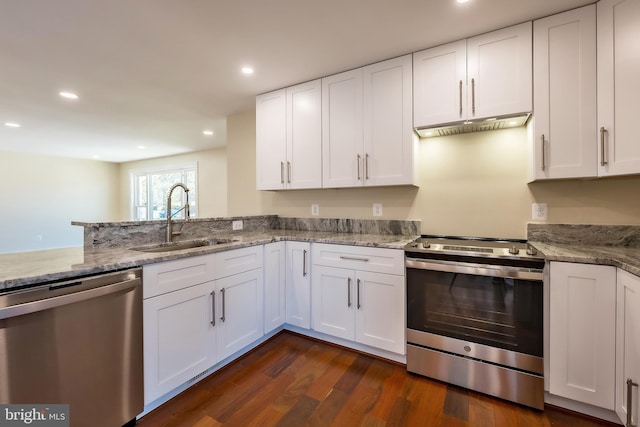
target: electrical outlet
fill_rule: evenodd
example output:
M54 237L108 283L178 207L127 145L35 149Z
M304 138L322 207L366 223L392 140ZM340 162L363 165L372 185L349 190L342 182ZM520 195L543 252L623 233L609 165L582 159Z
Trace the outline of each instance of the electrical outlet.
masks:
M533 203L532 206L532 219L535 221L546 221L548 217L548 211L547 204L545 203Z
M378 203L374 203L373 206L373 215L374 217L378 217L382 216L382 204Z
M232 230L236 231L244 229L243 228L243 221L241 220L234 220L232 223Z
M311 207L311 215L314 216L319 216L319 205L317 204L312 204Z

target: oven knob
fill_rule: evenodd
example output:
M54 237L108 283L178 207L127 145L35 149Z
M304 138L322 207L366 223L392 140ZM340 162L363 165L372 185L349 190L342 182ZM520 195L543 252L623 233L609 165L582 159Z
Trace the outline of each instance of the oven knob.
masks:
M471 347L467 345L466 346L465 344L464 349L466 352L471 352Z
M517 255L518 254L520 250L515 246L513 246L509 248L509 253L515 255Z
M419 245L418 244L417 242L411 242L410 245L410 247L415 248Z
M526 252L529 255L533 256L537 254L537 249L531 246L528 246Z
M422 245L423 248L426 249L430 248L430 243L428 242L424 242Z

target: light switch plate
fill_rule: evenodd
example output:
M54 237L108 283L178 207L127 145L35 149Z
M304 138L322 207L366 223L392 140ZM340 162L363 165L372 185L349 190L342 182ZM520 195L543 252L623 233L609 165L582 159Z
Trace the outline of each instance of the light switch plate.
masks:
M382 204L380 203L374 203L373 206L373 215L374 217L378 217L382 216Z
M311 215L314 216L319 216L319 205L317 204L312 204L311 207Z
M545 203L533 203L532 206L532 219L535 221L546 221L548 217L548 213L547 204Z
M234 220L232 223L232 230L236 231L244 229L243 228L243 221L241 220Z

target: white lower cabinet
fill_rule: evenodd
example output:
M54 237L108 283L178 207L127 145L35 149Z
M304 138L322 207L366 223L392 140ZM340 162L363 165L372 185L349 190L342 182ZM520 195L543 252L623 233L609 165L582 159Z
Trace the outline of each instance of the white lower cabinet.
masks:
M286 281L286 241L264 244L264 330L265 334L270 332L276 329L285 323L286 317L286 301L285 297Z
M359 248L336 245L316 244L313 249L312 296L313 330L400 354L405 353L404 323L405 301L404 274L397 271L398 260L404 256L402 251L374 248ZM366 271L369 262L374 262L372 269L387 269L394 274ZM343 262L344 268L332 266ZM353 269L356 264L360 269ZM384 265L380 260L387 261Z
M550 296L549 385L551 394L611 410L614 410L614 392L616 345L616 268L610 266L557 262L550 262Z
M221 361L263 336L263 285L262 268L257 269L216 280L216 298L219 299L216 324L218 328L217 333L217 360Z
M638 387L640 383L640 277L631 274L622 270L618 270L617 279L617 309L616 332L616 367L615 390L615 410L621 421L626 425L638 425L640 405L640 391Z
M149 265L143 268L143 296L145 405L147 405L263 336L264 323L263 312L263 246L257 246Z
M286 323L306 329L311 329L311 277L310 270L311 244L307 242L286 241Z

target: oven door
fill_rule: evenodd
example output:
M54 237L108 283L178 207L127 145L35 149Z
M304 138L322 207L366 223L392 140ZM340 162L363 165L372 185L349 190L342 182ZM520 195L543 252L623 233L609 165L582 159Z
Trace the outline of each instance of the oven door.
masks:
M462 263L463 262L406 258L407 288L407 322L408 336L430 336L447 337L466 342L482 344L488 348L497 348L542 358L543 352L543 293L542 270L538 269L493 265Z

